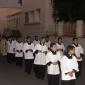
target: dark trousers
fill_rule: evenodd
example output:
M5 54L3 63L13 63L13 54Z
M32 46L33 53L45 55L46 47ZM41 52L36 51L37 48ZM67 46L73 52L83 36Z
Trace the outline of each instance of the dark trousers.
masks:
M15 62L16 61L15 54L13 54L12 61Z
M25 59L25 72L28 72L26 73L31 74L33 63L33 59Z
M7 53L7 62L9 63L13 63L14 61L15 54L9 53Z
M16 65L18 66L22 66L23 64L23 57L16 57Z
M44 79L46 71L46 66L44 65L34 65L34 71L36 78L40 79Z
M75 80L70 80L68 81L61 81L61 85L75 85Z
M59 75L49 75L48 73L48 85L59 85Z
M82 61L78 61L79 68L79 72L76 73L76 77L79 78L81 76L82 68Z

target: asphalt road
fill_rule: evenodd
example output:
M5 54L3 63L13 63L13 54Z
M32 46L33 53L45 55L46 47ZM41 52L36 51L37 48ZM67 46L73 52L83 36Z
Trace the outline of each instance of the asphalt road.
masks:
M39 80L35 78L34 73L30 74L32 75L27 75L24 71L24 66L22 67L18 67L14 64L16 63L10 64L9 65L6 61L6 58L4 57L0 57L0 85L47 85L47 78L46 76L44 80ZM82 76L78 79L77 79L76 83L77 81L76 85L85 85L85 60L83 63Z

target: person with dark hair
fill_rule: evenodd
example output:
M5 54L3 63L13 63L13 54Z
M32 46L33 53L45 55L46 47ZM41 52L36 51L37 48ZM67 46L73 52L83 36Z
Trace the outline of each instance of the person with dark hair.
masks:
M50 47L51 41L50 42L48 34L45 38L46 42L45 43L49 50Z
M18 66L22 66L23 62L23 44L22 39L23 38L19 37L16 42L15 48L15 52L16 64Z
M78 77L82 76L81 75L82 67L82 63L84 55L83 47L80 45L77 37L75 37L73 38L73 42L72 47L73 45L75 49L75 53L79 66L79 72L75 75Z
M56 43L58 50L59 51L60 51L63 56L64 50L65 52L65 47L62 40L62 37L58 37L58 42Z
M16 59L15 58L15 49L16 41L16 37L13 36L12 39L12 41L14 45L14 51L12 59L12 60L14 63Z
M33 53L34 45L31 41L31 37L27 37L23 47L24 56L25 64L25 72L28 72L26 73L31 74L32 69L33 65L34 58Z
M8 63L12 63L14 61L13 58L14 60L15 50L15 41L12 40L12 37L9 37L7 43L7 61Z
M35 76L39 79L44 79L46 70L46 56L48 49L46 45L45 44L45 37L41 37L40 43L35 46L34 51L35 55L34 64L34 68Z
M34 39L33 43L34 45L35 46L40 43L38 36L35 36Z
M48 85L59 85L59 79L60 71L59 66L59 62L61 58L60 52L56 50L58 49L57 48L56 43L51 43L50 47L50 51L47 53L46 58L47 69L48 77Z
M74 54L75 54L75 48L73 46L69 45L68 47L67 45L67 54L64 55L61 59L60 63L61 65L60 64L61 68L61 85L75 85L76 76L76 72L78 72L79 71L78 64L76 57Z

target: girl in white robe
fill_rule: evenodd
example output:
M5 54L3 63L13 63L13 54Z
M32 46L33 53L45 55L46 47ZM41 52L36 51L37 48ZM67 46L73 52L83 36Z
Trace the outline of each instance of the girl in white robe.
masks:
M67 48L67 54L65 54L61 59L61 63L60 61L61 65L61 85L75 85L76 76L76 72L78 72L79 71L78 66L77 60L75 54L74 56L75 52L75 48L73 46L69 45Z

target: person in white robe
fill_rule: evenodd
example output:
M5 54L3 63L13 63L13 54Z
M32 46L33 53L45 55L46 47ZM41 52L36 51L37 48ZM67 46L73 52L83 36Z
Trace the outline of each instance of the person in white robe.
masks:
M76 47L75 48L75 53L79 66L79 72L76 74L78 78L79 77L81 76L82 68L82 63L84 55L84 50L82 46L80 45L82 44L79 44L78 38L73 38L73 42L72 46Z
M34 68L35 76L39 79L44 79L46 70L46 56L48 49L48 48L45 44L45 37L42 37L40 43L41 44L37 44L34 49L35 56L34 63Z
M76 57L74 54L75 54L75 49L72 45L68 45L70 46L67 46L67 54L66 54L62 57L60 62L61 66L61 85L73 85L77 84L75 83L76 77L76 72L78 72L79 71L78 64Z
M59 51L60 51L63 56L64 51L65 53L65 48L64 44L62 40L62 37L58 37L58 42L56 43L58 50Z
M40 43L38 36L35 36L33 43L34 45L35 46Z
M51 42L49 38L49 36L46 36L45 38L46 42L45 43L49 50Z
M31 37L29 36L27 36L26 41L24 44L23 49L24 54L25 66L25 72L29 74L31 74L33 65L34 57L33 53L34 47L34 45L31 41Z
M12 37L10 37L9 39L8 37L7 46L7 61L8 63L12 63L14 61L15 49L15 43L12 39Z
M56 43L51 43L50 47L50 51L47 53L46 58L47 69L48 79L48 85L59 85L59 81L60 79L59 80L60 75L60 71L59 64L60 61L62 56L61 55L59 51L57 51L57 48Z
M23 64L23 43L21 39L21 37L19 37L16 42L15 49L15 55L16 61L16 65L21 67Z

